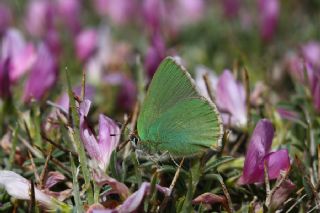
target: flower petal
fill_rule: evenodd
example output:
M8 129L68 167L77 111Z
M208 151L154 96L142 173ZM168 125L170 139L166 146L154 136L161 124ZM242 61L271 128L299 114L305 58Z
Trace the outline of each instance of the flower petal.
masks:
M259 8L260 24L260 30L261 36L263 40L268 41L272 38L277 26L280 9L280 5L278 1L279 0L259 0L258 4Z
M258 123L255 128L251 138L250 142L245 159L243 173L243 174L237 183L242 184L248 184L258 182L262 182L264 177L264 158L270 150L274 133L274 129L271 122L266 119L261 119Z
M96 30L92 29L85 29L77 35L75 42L76 54L79 59L83 61L87 60L95 51L97 47L97 39L98 35Z
M24 200L30 200L30 193L31 185L29 181L15 172L3 170L4 171L0 171L0 186L3 186L7 192L9 194L13 197ZM54 209L55 205L53 201L50 196L47 195L36 188L35 189L35 199L46 207Z
M264 161L265 161L268 167L268 171L269 179L275 179L279 177L280 173L280 171L288 170L290 166L290 159L288 153L289 152L285 149L282 149L275 152L272 152L265 156L263 160Z
M115 150L119 143L120 137L120 129L116 123L111 119L101 114L100 113L99 120L99 139L98 144L102 157L102 161L98 162L100 167L103 171L106 169L109 164L110 158L113 151Z
M10 58L10 80L14 82L18 79L29 70L36 60L36 53L34 47L32 43L27 43L24 38L21 32L16 29L12 28L7 30L3 38L1 50L1 54L4 59Z

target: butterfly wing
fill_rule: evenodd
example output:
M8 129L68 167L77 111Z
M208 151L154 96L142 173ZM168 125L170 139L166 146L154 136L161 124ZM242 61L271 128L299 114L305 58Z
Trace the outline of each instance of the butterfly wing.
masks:
M143 143L154 148L159 151L168 151L174 155L187 155L194 154L202 150L210 147L215 148L220 145L222 134L222 126L220 116L214 104L201 96L197 91L192 79L187 71L177 63L172 57L167 57L160 65L153 78L144 101L141 108L137 123L138 132L143 146Z

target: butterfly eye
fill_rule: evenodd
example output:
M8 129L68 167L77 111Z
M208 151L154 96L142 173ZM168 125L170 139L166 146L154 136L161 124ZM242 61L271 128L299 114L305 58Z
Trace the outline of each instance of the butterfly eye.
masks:
M134 148L136 148L138 144L139 140L139 138L135 135L131 134L133 135L130 135L130 139L129 137L131 143Z

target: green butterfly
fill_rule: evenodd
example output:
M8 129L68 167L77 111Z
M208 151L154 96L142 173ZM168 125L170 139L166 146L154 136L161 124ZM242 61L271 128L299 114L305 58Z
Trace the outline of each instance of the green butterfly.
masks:
M131 142L144 152L152 154L167 152L173 156L179 157L192 155L200 153L210 148L217 149L221 146L221 142L223 133L223 128L220 115L214 103L201 96L197 90L194 81L188 72L171 57L167 57L159 66L150 84L147 94L141 107L137 122L138 137L131 134Z

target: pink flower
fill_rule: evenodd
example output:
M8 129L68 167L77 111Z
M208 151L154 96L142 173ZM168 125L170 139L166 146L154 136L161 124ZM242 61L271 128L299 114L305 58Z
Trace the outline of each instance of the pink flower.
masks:
M30 34L34 36L41 37L45 35L47 31L53 27L54 21L54 13L55 7L53 3L47 0L34 0L30 1L27 8L27 12L25 20L25 24L26 28Z
M260 33L263 40L268 41L272 39L278 23L278 19L280 11L280 4L278 0L259 0L258 3L258 8L260 19Z
M289 169L290 165L290 161L287 149L282 149L274 152L270 152L272 141L274 134L274 129L271 122L266 119L261 119L258 123L255 128L251 138L250 142L245 159L243 173L238 182L239 184L243 184L260 183L264 182L264 164L266 164L270 180L278 178L281 170L285 170Z
M119 143L120 137L120 130L118 126L114 121L107 117L101 114L99 116L99 135L95 136L88 124L86 120L86 117L89 111L91 103L89 100L86 100L81 103L79 108L80 118L80 136L83 143L88 153L92 160L94 160L102 171L105 171L109 164L110 158L112 153L116 148Z
M58 75L58 65L56 59L45 44L41 44L38 48L38 56L36 61L32 68L29 76L25 85L24 93L23 98L25 102L29 102L33 98L38 101L42 99L47 92L53 87L56 82Z
M76 38L75 43L76 54L78 58L82 61L88 60L87 59L91 56L92 56L95 51L97 48L97 31L93 29L85 29L78 34Z
M31 185L29 181L23 177L16 173L11 171L2 170L1 172L0 170L0 186L3 186L9 195L18 199L25 200L31 200L30 197L30 193ZM39 190L39 189L35 188L35 197L36 201L40 202L41 204L50 209L56 209L57 207L57 202L56 202L48 195Z
M2 41L1 53L1 57L4 59L10 58L9 73L10 79L13 83L29 70L34 63L36 59L36 53L34 47L32 43L27 43L23 37L23 35L16 29L12 28L7 30Z
M226 124L230 123L235 125L242 126L247 123L246 100L246 96L245 91L243 85L237 82L229 70L225 70L219 78L218 81L216 91L216 101L218 108L222 111L226 111L229 113L222 113L222 118L224 123Z
M62 23L65 23L67 28L73 33L73 35L77 34L80 31L81 27L80 16L81 18L81 7L80 0L57 0L57 11L60 16Z
M136 12L135 9L139 9L135 7L137 3L136 2L135 0L129 0L131 1L123 0L96 0L94 2L95 4L95 8L100 15L105 16L103 15L108 15L114 23L119 24L124 24L128 22L132 17L133 19L133 14Z

